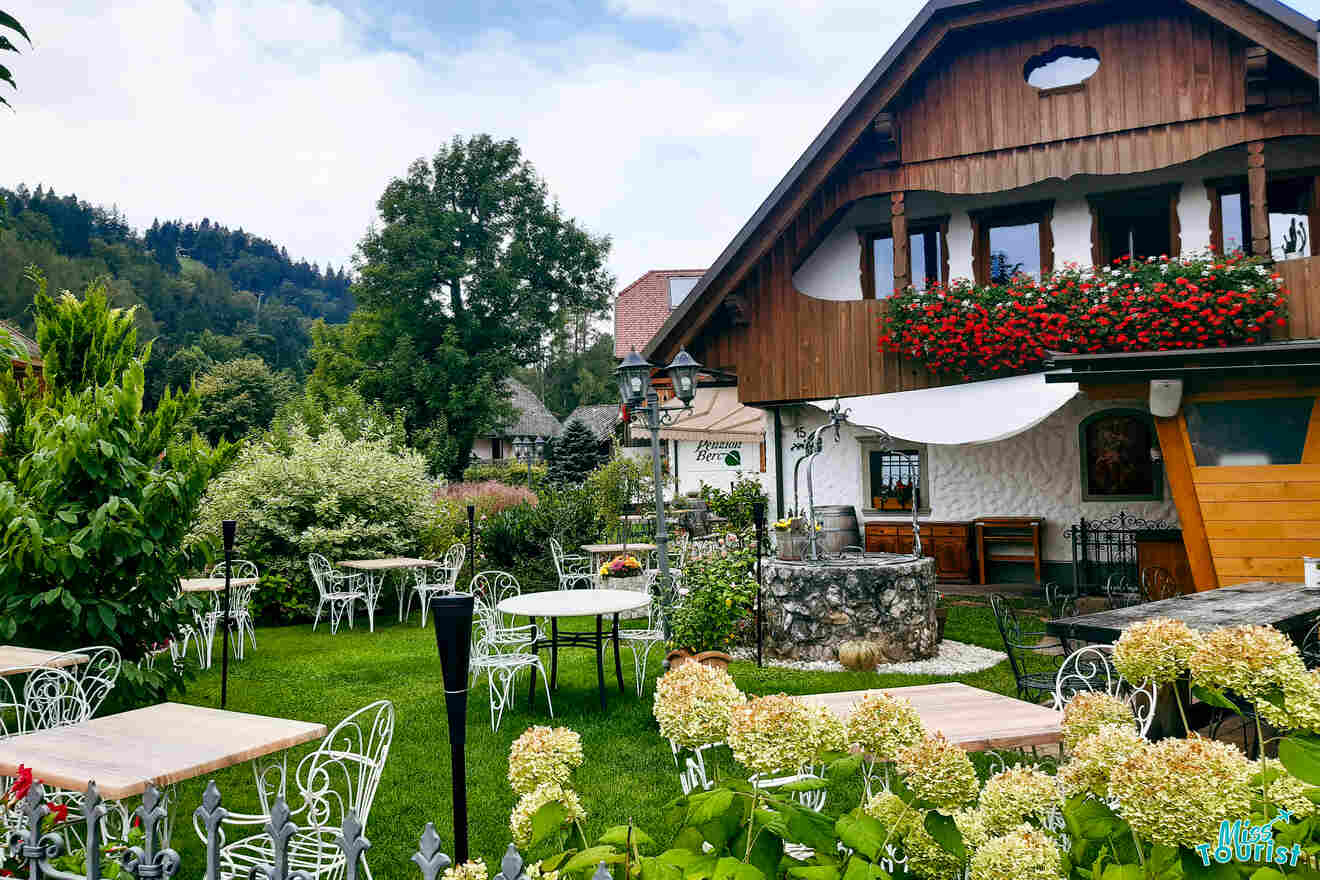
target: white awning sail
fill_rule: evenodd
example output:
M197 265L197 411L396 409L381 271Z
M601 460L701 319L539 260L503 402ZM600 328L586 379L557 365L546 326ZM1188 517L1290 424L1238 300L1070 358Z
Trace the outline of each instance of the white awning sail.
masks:
M660 438L687 441L758 442L764 439L763 415L760 410L739 404L736 388L703 388L698 390L692 402L692 410L676 419L673 425L661 429Z
M847 421L857 426L882 430L894 437L917 443L945 445L982 444L1007 439L1034 427L1066 404L1080 392L1076 383L1046 383L1043 374L1030 374L943 387L840 399L843 408L849 411ZM826 411L834 407L835 399L810 401L810 405Z

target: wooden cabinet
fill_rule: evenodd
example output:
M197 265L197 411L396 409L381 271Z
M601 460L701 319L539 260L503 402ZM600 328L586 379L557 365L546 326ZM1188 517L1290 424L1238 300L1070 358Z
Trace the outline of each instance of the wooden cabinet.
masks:
M974 570L973 533L971 524L966 522L922 522L919 526L923 555L935 558L937 580L948 582L972 582ZM865 523L865 548L869 552L913 553L912 527L909 522L887 521Z

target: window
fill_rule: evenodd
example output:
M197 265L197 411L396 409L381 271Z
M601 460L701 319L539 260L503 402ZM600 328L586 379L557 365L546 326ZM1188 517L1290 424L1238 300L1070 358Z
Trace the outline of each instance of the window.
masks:
M916 289L925 290L931 283L947 283L947 217L921 220L909 223L909 278ZM862 263L863 297L867 299L888 297L896 288L892 227L887 226L859 229L863 248Z
M911 271L911 281L916 290L926 290L930 285L946 282L945 254L944 239L946 232L946 225L941 220L914 224L917 228L909 232Z
M1005 284L1018 274L1038 278L1052 270L1053 246L1051 223L1053 202L1041 203L970 212L974 234L974 272L978 283Z
M1142 259L1164 255L1176 256L1180 250L1177 228L1177 202L1180 185L1088 196L1092 214L1092 259L1099 266L1124 258Z
M1048 51L1032 57L1024 66L1024 78L1028 84L1043 91L1078 88L1097 71L1100 65L1100 55L1095 49L1087 47L1057 46Z
M1269 228L1271 255L1274 260L1280 261L1312 256L1313 251L1310 239L1313 204L1314 177L1301 177L1268 182L1266 202L1269 214Z
M669 297L670 310L678 308L700 280L700 276L689 276L687 277L672 277L668 279Z
M503 442L501 438L496 437L491 439L491 454L492 460L500 460L504 458L503 446Z
M862 440L863 481L868 511L900 513L911 510L914 498L920 511L929 511L928 484L925 448L916 446L900 449L881 449Z
M1320 225L1320 198L1317 194L1316 177L1309 175L1271 178L1267 183L1266 202L1269 219L1269 242L1272 259L1279 261L1320 255L1320 243L1313 241L1313 230ZM1252 248L1252 228L1249 196L1245 177L1207 182L1211 195L1211 242L1216 249L1229 254L1239 251L1250 254Z
M1160 500L1163 495L1163 478L1152 419L1147 412L1130 409L1114 409L1096 413L1083 420L1079 428L1083 501L1117 501Z
M1253 466L1298 464L1302 462L1309 426L1316 401L1315 397L1299 397L1191 403L1185 406L1186 427L1197 466Z

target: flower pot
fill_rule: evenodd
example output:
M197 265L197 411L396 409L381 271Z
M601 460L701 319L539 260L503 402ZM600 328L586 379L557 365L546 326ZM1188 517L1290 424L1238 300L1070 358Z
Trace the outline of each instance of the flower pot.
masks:
M696 662L703 665L726 670L734 658L725 652L716 650L705 651L694 654L687 648L679 648L668 653L667 658L670 670L689 662Z
M626 590L645 594L647 590L647 579L644 573L626 577L599 577L601 589ZM629 619L646 618L648 609L642 608L620 613L620 619Z
M777 533L776 545L778 558L782 560L794 561L801 560L808 545L808 536L804 534L799 534L781 531Z

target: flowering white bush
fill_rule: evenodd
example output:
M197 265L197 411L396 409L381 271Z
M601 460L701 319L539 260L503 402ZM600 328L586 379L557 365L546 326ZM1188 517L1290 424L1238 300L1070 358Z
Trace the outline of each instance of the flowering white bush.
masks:
M532 817L543 807L550 803L557 803L563 808L565 816L564 825L568 826L585 821L587 814L576 792L555 783L545 783L520 798L510 817L510 829L514 843L521 847L528 847L532 841Z
M307 571L307 554L316 552L332 560L380 556L419 555L437 512L431 495L434 488L421 455L411 451L396 451L388 441L376 439L347 440L333 427L314 439L296 427L283 447L262 440L244 448L234 465L210 482L192 533L198 537L218 542L223 519L237 520L239 545L245 557L256 561L264 574L279 574L287 584L265 584L253 596L261 616L286 621L308 613L315 604L315 588Z
M1063 728L1064 744L1070 748L1075 747L1080 740L1107 725L1129 726L1136 730L1136 720L1130 707L1122 700L1102 691L1077 693L1064 708Z
M897 769L915 795L943 812L951 813L976 801L980 787L974 767L963 749L949 742L942 733L937 733L901 751L896 762Z
M1051 835L1039 829L1024 824L1005 835L992 838L977 849L972 859L969 873L971 880L1053 880L1062 876L1062 856L1057 843Z
M784 693L756 698L732 709L729 719L727 741L736 760L754 773L796 772L812 764L817 756L817 746L812 735L812 727L818 717L806 703Z
M884 693L869 694L852 708L846 723L848 740L859 747L876 761L893 761L902 749L919 742L925 735L925 730L916 711L906 699L893 697Z
M987 780L980 795L979 808L991 833L1004 833L1029 820L1042 824L1052 812L1062 805L1058 783L1055 778L1034 767L1016 766L998 772Z
M466 861L462 864L449 867L442 873L442 880L489 880L490 875L484 860L480 859Z
M1201 636L1181 621L1160 617L1135 624L1123 632L1114 647L1113 662L1118 672L1128 681L1139 685L1149 680L1160 684L1170 683L1187 672L1190 658L1202 644Z

